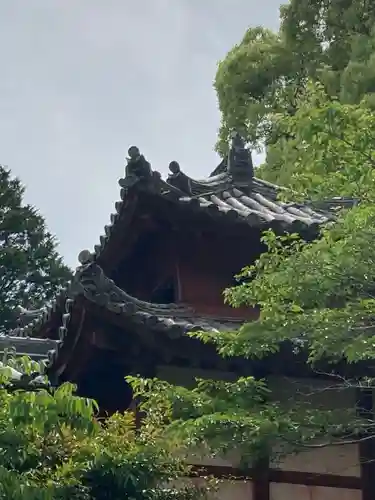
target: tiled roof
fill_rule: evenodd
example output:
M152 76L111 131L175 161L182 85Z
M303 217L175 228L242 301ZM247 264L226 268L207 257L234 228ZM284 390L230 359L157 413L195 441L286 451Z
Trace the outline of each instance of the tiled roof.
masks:
M271 227L277 224L281 229L300 230L316 227L327 222L332 219L332 214L325 211L314 210L307 205L292 203L288 203L277 200L277 192L271 189L264 181L254 178L252 188L246 192L242 189L235 186L235 184L230 184L199 196L184 196L178 199L180 204L197 205L203 210L206 210L212 213L216 211L225 214L234 218L239 218L249 223L249 225L262 227L266 226ZM224 177L223 173L219 177Z
M97 264L93 262L82 266L77 272L74 284L72 285L71 292L75 295L81 294L88 300L118 314L131 315L135 323L144 323L152 327L156 331L168 332L170 336L183 334L189 331L204 330L221 330L240 325L240 321L228 320L219 321L214 318L198 316L192 307L182 304L155 304L140 300L130 295L116 285L112 280L108 278Z
M48 354L50 364L54 362L69 333L70 313L75 299L80 296L100 307L104 307L118 316L123 315L130 318L135 325L143 324L153 331L173 338L177 338L191 331L212 331L236 329L242 322L230 319L219 321L214 318L198 316L191 307L177 304L154 304L143 301L129 295L106 276L103 271L94 261L79 267L72 282L65 292L65 301L62 305L65 311L61 314L61 325L59 329L59 341L50 341L33 338L21 338L27 335L31 337L51 318L41 309L39 317L34 317L33 321L23 328L18 330L18 337L3 337L9 340L9 344L14 343L16 348L22 345L37 346L40 350L49 343L49 350L45 349L42 354Z
M232 329L239 326L237 322L198 317L192 309L181 305L161 305L151 304L132 297L106 277L100 267L102 254L111 244L113 234L124 229L122 223L138 193L148 193L184 210L200 211L212 217L265 229L272 228L295 232L314 231L322 224L334 219L337 208L351 206L354 201L337 199L323 203L320 207L309 204L287 203L279 200L279 194L285 189L255 177L249 153L237 139L237 144L233 145L227 159L223 160L211 176L205 179L195 180L183 173L176 161L170 164L171 175L164 181L158 172L152 171L150 165L135 147L130 148L125 177L119 181L121 188L121 200L115 203L115 212L110 216L110 221L93 252L83 251L80 255L81 266L70 284L60 292L52 304L37 311L21 313L23 323L5 339L17 347L17 351L39 355L49 350L50 361L54 360L68 333L72 307L77 296L82 296L86 299L117 313L133 317L132 321L149 325L152 329L173 336L178 336L190 331L199 330ZM58 325L59 340L47 347L47 341L27 337L39 336L45 325Z
M105 226L104 233L100 238L100 243L94 246L93 258L99 258L104 250L110 243L112 235L129 208L135 193L146 192L162 198L167 202L192 211L200 210L210 216L235 223L244 223L266 229L272 228L276 230L292 232L316 231L320 225L334 219L338 208L352 206L355 201L337 198L323 202L320 206L309 202L299 203L280 201L279 195L289 190L255 177L251 162L246 166L247 149L241 152L239 160L235 154L231 154L214 170L215 174L203 179L194 179L182 172L177 162L170 162L171 174L164 181L159 172L151 170L151 166L135 146L129 149L129 157L124 179L119 179L121 200L115 202L115 212L111 214L109 224ZM243 172L248 168L248 175L244 177ZM240 171L242 175L236 175L236 168Z

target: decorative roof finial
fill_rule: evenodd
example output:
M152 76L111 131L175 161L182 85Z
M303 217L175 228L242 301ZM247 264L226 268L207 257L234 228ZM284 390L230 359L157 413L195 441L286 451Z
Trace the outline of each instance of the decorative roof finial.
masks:
M178 162L174 160L175 161L171 161L169 165L169 169L171 173L172 175L177 175L182 172L179 164Z
M181 191L185 194L190 195L192 194L191 185L191 181L189 177L181 171L180 164L176 161L172 161L169 165L169 169L171 173L169 174L167 179L167 183L173 186Z
M235 183L242 186L249 186L254 176L254 169L250 150L246 146L245 141L241 135L237 132L232 132L231 144L228 157L228 171Z
M135 146L131 146L128 150L128 155L126 169L126 177L135 176L139 178L146 178L151 177L152 173L151 166L150 164L140 152L139 148Z
M92 254L89 250L85 249L80 252L78 256L78 260L82 266L89 263L93 261L94 259Z
M151 165L140 152L139 148L136 146L131 146L128 150L128 156L126 159L127 163L125 169L125 178L119 180L120 186L124 188L128 188L134 185L140 180L151 179L152 175Z
M128 162L129 164L129 160L131 161L135 161L140 158L141 155L140 152L139 148L136 146L131 146L130 148L129 146L128 153L129 157Z

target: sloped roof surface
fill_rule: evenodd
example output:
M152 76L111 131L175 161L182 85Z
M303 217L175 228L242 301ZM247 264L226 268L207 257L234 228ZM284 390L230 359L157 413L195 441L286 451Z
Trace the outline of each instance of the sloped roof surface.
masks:
M61 305L65 312L61 316L61 325L59 329L59 341L53 341L31 338L50 319L53 309L48 313L45 309L41 309L38 317L33 310L33 318L31 322L17 331L17 337L7 338L9 344L14 343L18 351L18 346L32 346L48 356L50 365L55 361L59 351L68 335L71 316L70 312L75 299L80 296L98 306L103 307L119 316L127 316L135 325L144 324L153 331L174 338L180 337L190 331L212 331L236 329L242 322L231 319L219 321L215 318L198 316L191 307L177 304L154 304L143 301L131 296L124 291L105 275L102 269L94 261L78 268L73 280L60 299ZM45 349L49 343L49 350Z
M264 181L254 178L251 189L244 191L244 189L238 188L232 183L226 182L224 186L212 190L212 192L204 193L199 196L182 196L179 200L180 203L193 204L198 200L200 208L208 210L215 210L233 216L234 218L239 217L243 219L251 225L265 226L275 222L280 224L280 227L286 228L301 227L317 226L326 222L331 219L331 214L326 212L315 210L306 205L291 203L287 203L277 200L277 191ZM225 173L219 176L224 177Z
M105 228L105 234L100 237L100 244L96 245L93 252L84 251L79 255L81 264L72 282L58 295L53 303L37 311L22 311L20 327L11 333L16 339L9 337L3 343L14 344L17 350L44 355L48 349L50 364L54 361L68 333L72 307L76 298L80 296L117 314L131 316L134 323L144 323L152 329L173 337L195 330L225 330L237 328L240 322L198 317L191 308L176 304L158 305L145 302L131 296L108 279L98 264L102 253L110 244L113 233L121 227L121 222L128 208L128 201L134 192L146 192L162 198L168 203L177 204L181 209L202 211L210 216L265 229L272 228L295 232L317 229L323 224L335 218L335 213L341 206L340 198L326 202L317 208L309 204L287 203L279 200L279 194L285 189L255 177L250 154L238 136L234 140L229 154L208 178L197 180L191 178L182 172L177 162L170 162L171 173L165 181L158 172L152 171L151 166L135 146L130 148L125 177L119 180L121 188L121 200L115 203L115 211L110 218L110 223ZM59 341L47 341L30 337L37 336L45 324L50 324L52 319L59 325ZM342 206L349 206L354 203L349 200L343 200Z
M129 148L129 156L124 178L119 180L121 200L115 203L115 213L111 214L109 224L105 226L104 234L100 238L100 243L95 246L93 255L97 258L109 243L119 221L127 209L128 200L134 192L148 192L188 210L199 210L213 217L228 221L243 223L265 229L271 228L282 231L293 232L316 231L320 226L335 218L337 210L341 208L340 199L328 200L319 207L311 203L297 203L281 201L279 195L289 190L255 177L250 154L242 141L232 146L228 158L223 160L209 177L201 179L194 179L185 174L175 160L169 166L171 173L164 181L159 172L152 170L148 162L136 147ZM342 206L353 204L353 200L343 200Z

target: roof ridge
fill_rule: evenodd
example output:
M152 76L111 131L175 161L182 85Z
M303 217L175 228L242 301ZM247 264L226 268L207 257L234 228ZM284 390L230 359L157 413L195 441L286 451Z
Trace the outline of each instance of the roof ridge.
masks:
M86 250L79 253L80 264L97 261L109 242L114 229L124 213L128 204L132 203L132 194L139 190L144 190L187 207L199 208L212 217L221 216L231 217L233 221L242 222L262 228L279 228L285 230L299 231L304 228L308 229L333 219L333 212L319 208L317 202L312 202L283 204L277 200L277 194L288 189L253 176L250 192L243 192L228 172L227 163L223 160L217 169L217 174L200 181L193 179L182 172L177 162L170 162L171 173L166 180L163 180L160 173L152 170L150 164L135 146L129 147L125 177L119 180L121 188L119 201L115 202L115 212L110 215L110 222L104 228L104 232L99 239L99 244L95 245L93 252ZM71 292L72 287L76 284L75 277L81 266L79 266L72 280L67 282L64 288L59 291L51 304L34 311L20 311L20 326L11 332L19 337L27 336L38 327L49 321L57 312ZM337 198L330 201L332 205L341 206ZM257 193L266 198L264 202L256 197ZM190 194L183 191L180 186L190 190ZM180 179L176 184L170 181ZM29 323L22 326L23 320ZM346 199L344 204L351 205Z

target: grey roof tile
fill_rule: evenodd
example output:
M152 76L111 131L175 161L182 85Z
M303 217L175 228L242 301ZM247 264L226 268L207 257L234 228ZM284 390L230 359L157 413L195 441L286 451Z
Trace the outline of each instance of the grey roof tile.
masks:
M92 303L120 315L128 316L136 324L143 324L154 331L175 338L183 335L190 331L212 331L237 329L241 324L240 320L225 319L221 321L216 318L198 315L191 307L180 304L152 304L133 297L120 288L104 274L103 270L94 262L78 267L75 277L66 292L67 297L63 305L64 311L61 315L61 325L59 329L59 341L24 337L0 337L0 353L3 346L14 346L18 352L20 348L22 353L42 357L48 356L48 366L53 365L63 344L69 333L70 312L75 299L80 296ZM30 325L23 332L32 335L34 328L39 328L40 324L35 322ZM48 318L40 318L40 321L48 321Z
M308 203L304 204L283 202L278 199L280 193L288 191L287 189L255 177L249 178L245 184L236 179L230 174L227 160L223 160L216 170L218 173L202 179L194 179L181 172L181 176L188 180L180 189L171 175L164 181L158 172L154 171L145 178L131 178L131 183L126 176L118 181L121 187L120 200L115 203L115 212L110 215L110 222L104 227L104 234L99 237L99 244L94 246L93 259L100 259L103 251L111 243L112 235L122 220L137 192L143 192L147 191L166 200L177 204L183 208L205 212L209 215L221 217L227 216L228 220L246 223L251 226L258 226L262 228L279 228L284 231L301 231L311 229L315 230L320 225L334 219L337 209L340 205L340 198L323 203L319 206ZM148 163L140 153L139 156L128 161L136 165L139 161L137 169L141 170L142 162ZM345 200L344 206L350 206L350 200ZM189 185L190 193L184 190Z
M200 210L214 217L224 217L228 220L244 222L251 226L257 226L264 229L278 227L287 231L299 231L313 228L317 229L320 225L334 219L338 208L352 206L355 202L338 198L321 204L307 204L287 203L279 200L278 195L286 189L252 176L234 175L236 165L223 160L211 176L205 179L195 180L180 172L186 181L182 186L190 192L185 192L175 184L170 176L166 181L161 179L160 173L150 171L148 162L137 151L138 156L134 156L129 160L138 172L142 170L143 162L147 167L147 177L131 178L120 179L120 200L115 203L115 212L110 215L110 220L99 239L100 243L94 247L94 252L82 251L80 261L82 266L78 268L74 279L58 295L53 303L38 311L24 312L20 327L12 332L13 337L8 337L2 342L15 342L25 353L35 351L35 355L48 349L50 364L56 359L59 349L68 334L72 308L76 297L82 295L88 300L119 314L131 315L134 322L143 322L157 331L180 335L188 331L200 329L210 330L231 329L238 327L240 323L232 320L218 322L212 318L198 317L192 309L182 305L161 305L151 304L130 296L106 277L98 265L103 251L110 244L114 233L124 217L137 192L147 192L165 199L169 203L174 203L187 210ZM30 339L31 335L37 335L43 325L50 323L53 317L60 323L58 334L60 340L52 346L40 339ZM95 287L85 285L85 273L95 271L100 278ZM246 168L246 154L240 158L239 168Z

